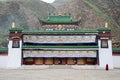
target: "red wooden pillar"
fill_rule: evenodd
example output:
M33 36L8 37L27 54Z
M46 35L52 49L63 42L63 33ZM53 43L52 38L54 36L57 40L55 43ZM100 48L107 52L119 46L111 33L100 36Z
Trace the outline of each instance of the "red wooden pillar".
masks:
M25 64L25 59L22 59L22 64Z
M74 58L74 64L77 64L77 60L78 59Z
M88 64L87 57L85 60L85 64Z
M78 58L76 58L76 63L78 66Z
M32 64L35 64L35 58L33 58L33 60Z
M45 58L43 58L43 64L45 64Z
M66 59L66 64L68 64L68 59L66 57L65 61Z
M96 61L95 63L97 66L98 62L98 59L96 57Z
M53 64L55 64L54 59L53 57Z

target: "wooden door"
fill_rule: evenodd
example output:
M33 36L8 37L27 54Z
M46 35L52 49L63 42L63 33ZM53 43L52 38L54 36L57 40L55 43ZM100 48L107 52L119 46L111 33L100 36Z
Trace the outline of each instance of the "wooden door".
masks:
M35 60L35 64L38 65L44 64L43 63L43 58L36 58Z
M85 63L85 59L83 58L78 58L77 60L77 64L84 65Z
M72 58L68 58L67 60L67 64L71 65L74 64L75 64L74 61L74 59Z
M46 58L45 60L45 64L48 65L52 65L53 63L53 58Z

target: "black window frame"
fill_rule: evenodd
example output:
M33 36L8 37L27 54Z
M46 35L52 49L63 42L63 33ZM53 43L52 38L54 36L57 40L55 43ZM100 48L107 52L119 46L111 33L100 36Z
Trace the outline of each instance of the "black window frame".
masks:
M12 48L20 48L20 41L18 40L13 40L12 44Z
M108 39L102 39L101 42L101 48L108 48ZM103 41L106 41L106 43L105 45Z

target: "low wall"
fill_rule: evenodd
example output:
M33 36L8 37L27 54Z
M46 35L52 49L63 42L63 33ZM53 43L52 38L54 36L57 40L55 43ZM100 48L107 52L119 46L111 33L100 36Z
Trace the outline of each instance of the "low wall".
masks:
M120 48L113 48L113 64L114 68L120 68Z
M7 68L7 64L8 56L6 55L0 55L0 68Z
M113 64L114 68L120 68L120 55L113 55Z

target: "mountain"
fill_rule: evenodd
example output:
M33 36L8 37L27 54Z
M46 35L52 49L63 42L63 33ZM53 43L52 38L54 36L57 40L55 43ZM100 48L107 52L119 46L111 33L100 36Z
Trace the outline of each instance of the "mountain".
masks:
M52 5L57 8L62 5L66 3L66 2L70 0L56 0L50 5Z
M79 25L79 29L95 29L101 27L103 27L105 22L108 22L109 24L110 29L111 27L112 33L113 42L120 42L120 16L119 17L120 13L120 0L70 0L64 3L64 4L59 6L56 11L56 13L59 13L60 12L64 14L65 13L70 13L72 15L74 19L80 19L81 21Z
M7 43L8 31L11 26L11 23L14 21L16 24L16 26L20 26L26 29L40 29L40 24L39 19L46 18L48 14L53 12L55 9L54 7L49 4L39 0L0 0L0 35L1 33L0 38L0 46L7 46Z
M110 27L112 31L112 36L113 42L120 42L120 15L120 0L55 0L54 3L50 4L44 2L40 0L0 0L0 38L0 47L3 46L7 46L8 31L11 26L11 23L14 21L18 27L22 27L26 29L40 29L40 24L39 19L47 18L48 14L53 12L58 13L60 12L64 14L66 13L70 13L74 19L80 19L81 21L79 25L79 29L95 29L101 27L103 27L105 22L108 22Z

